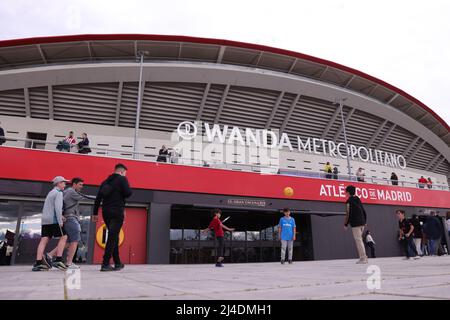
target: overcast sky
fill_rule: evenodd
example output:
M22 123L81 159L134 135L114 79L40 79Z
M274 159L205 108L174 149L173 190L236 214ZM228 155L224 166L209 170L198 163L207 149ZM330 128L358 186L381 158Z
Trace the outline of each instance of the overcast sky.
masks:
M450 124L450 88L448 78L450 74L450 0L417 1L413 0L344 1L334 0L274 0L270 1L228 0L224 1L152 0L143 1L133 0L94 0L64 1L0 0L0 39L10 39L27 37L93 33L131 33L180 35L219 38L261 44L295 51L330 60L365 72L402 89L426 104Z

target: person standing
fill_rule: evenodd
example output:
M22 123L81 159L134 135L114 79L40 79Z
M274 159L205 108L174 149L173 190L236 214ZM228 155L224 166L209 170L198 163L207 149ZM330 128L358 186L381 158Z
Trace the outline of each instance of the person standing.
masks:
M44 271L48 270L52 267L55 267L61 270L66 270L67 266L63 263L62 256L67 238L63 225L64 219L62 214L63 210L63 193L67 180L61 176L57 176L52 181L54 187L48 194L45 200L43 209L42 218L41 238L37 249L36 260L35 264L33 266L32 271ZM59 238L57 246L55 263L48 261L44 255L45 248L51 238Z
M63 149L67 151L68 152L70 152L71 148L76 145L76 139L73 131L70 131L68 136L63 140Z
M157 158L157 162L168 162L169 155L169 151L164 144L159 151L159 156Z
M278 226L278 233L280 238L281 244L281 264L285 263L286 254L286 250L288 250L288 263L292 265L293 251L293 243L296 239L296 226L295 219L290 216L290 208L284 208L283 211L284 216L280 218Z
M208 227L208 228L201 230L202 233L206 233L210 230L214 230L217 242L217 258L216 267L223 267L224 253L224 233L223 229L230 231L234 231L234 228L229 228L223 224L220 218L222 213L220 209L214 209L212 212L213 218Z
M333 169L330 163L331 162L327 162L324 168L324 172L326 173L326 179L331 179L332 177Z
M412 218L411 222L414 228L413 235L413 239L417 253L419 256L423 256L422 247L422 240L423 236L422 227L419 219L417 215L415 213L412 217Z
M338 177L339 173L338 168L335 166L333 169L333 179L338 179L339 175Z
M344 228L346 229L350 223L352 230L352 232L358 253L359 259L356 263L359 264L367 264L368 261L363 240L362 238L365 225L366 225L367 216L364 208L359 197L355 195L357 189L352 185L346 186L346 193L348 197L346 204L346 215L344 224Z
M2 145L6 142L4 129L1 126L1 122L0 125L0 146Z
M423 189L428 182L428 180L422 176L421 177L418 181L418 184L419 188Z
M390 179L392 184L393 185L397 186L398 184L398 176L393 172L392 171Z
M428 189L432 189L432 185L433 183L430 177L427 179L427 185Z
M364 182L365 180L365 176L364 169L360 167L357 171L356 173L357 181L360 182Z
M408 260L412 257L415 259L419 259L419 257L415 247L412 234L413 236L414 227L411 221L407 220L405 216L405 211L398 209L396 212L399 223L398 222L399 230L399 240L403 246L405 251L406 257L405 259Z
M88 153L92 152L89 146L89 140L86 133L83 133L82 136L82 140L77 144L78 148L78 153L84 154L88 154Z
M371 258L376 258L375 251L375 242L369 230L367 230L366 233L365 240L367 245L370 249L371 253Z
M63 195L63 200L64 204L63 215L65 219L64 225L64 229L68 237L67 243L68 242L67 250L66 264L69 269L79 269L79 267L73 262L74 256L78 247L78 244L81 240L81 234L80 213L79 202L84 199L95 199L96 197L82 194L81 191L84 186L84 180L77 177L72 179L70 187L64 190ZM46 255L47 259L52 260L52 258L56 253L56 249L55 249L47 254Z
M447 212L447 219L446 221L447 229L449 237L450 237L450 212Z
M437 251L440 245L442 234L442 226L441 222L437 216L436 212L432 211L426 221L424 228L424 232L428 240L429 248L429 255L432 256L437 255Z
M101 204L102 208L102 215L108 231L108 236L101 267L101 271L117 271L124 268L124 264L121 262L119 254L119 234L124 221L124 211L127 198L131 197L132 191L126 177L127 167L120 163L115 166L114 173L109 176L101 185L94 204L93 213L93 220L95 223L98 219L98 211ZM112 256L114 263L114 268L109 264Z

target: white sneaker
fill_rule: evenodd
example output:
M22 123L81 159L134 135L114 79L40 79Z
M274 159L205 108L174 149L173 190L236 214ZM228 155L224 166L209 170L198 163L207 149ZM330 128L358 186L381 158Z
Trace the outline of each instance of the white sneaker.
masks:
M414 260L416 260L420 259L420 256L416 256L415 255Z
M81 268L77 265L73 263L69 265L68 264L68 269L79 269Z
M367 259L361 260L361 259L357 261L356 264L367 264L368 262L368 260Z

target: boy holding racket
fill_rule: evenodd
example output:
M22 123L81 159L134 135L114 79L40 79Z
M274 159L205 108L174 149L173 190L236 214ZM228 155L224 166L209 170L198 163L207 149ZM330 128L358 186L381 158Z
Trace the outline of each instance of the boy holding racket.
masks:
M214 230L215 235L218 243L217 254L218 259L217 257L216 267L223 267L224 253L224 233L223 229L227 230L228 231L232 231L236 230L233 228L229 228L224 225L220 219L221 215L221 210L219 209L214 209L212 212L214 216L207 229L201 230L202 233L206 233L210 229Z

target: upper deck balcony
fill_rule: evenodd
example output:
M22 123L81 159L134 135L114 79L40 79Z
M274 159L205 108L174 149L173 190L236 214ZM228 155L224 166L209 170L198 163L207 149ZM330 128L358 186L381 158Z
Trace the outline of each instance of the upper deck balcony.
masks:
M213 164L190 162L186 159L168 158L169 162L157 162L158 154L144 153L123 155L114 150L104 149L104 155L86 155L73 152L60 152L51 150L36 150L36 141L28 141L27 147L8 147L6 143L0 149L1 168L0 179L50 182L55 175L62 175L67 177L82 176L88 185L99 185L112 169L117 162L125 163L129 168L128 176L132 187L138 189L214 194L247 197L274 198L281 198L295 200L304 200L342 202L346 201L345 186L351 184L356 186L358 194L365 203L439 208L450 208L450 198L449 187L445 185L434 185L430 188L408 181L399 181L397 185L392 185L391 181L380 179L368 179L364 182L357 181L355 176L340 175L335 179L327 179L324 172L308 172L283 170L271 171L264 169L274 169L254 166L248 166L248 170L234 170L233 164L225 164L220 168L214 168Z

